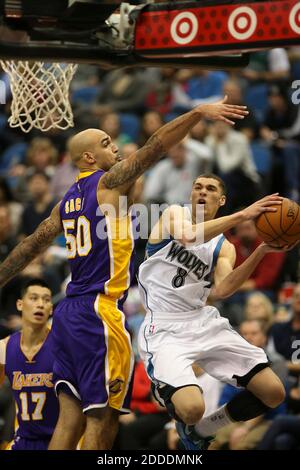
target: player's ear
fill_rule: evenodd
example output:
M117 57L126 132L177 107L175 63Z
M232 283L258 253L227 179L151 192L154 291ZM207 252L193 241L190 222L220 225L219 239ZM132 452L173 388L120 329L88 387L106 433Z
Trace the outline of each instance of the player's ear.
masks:
M226 196L224 195L222 195L220 199L220 206L224 206L226 202Z
M23 301L20 299L18 299L16 303L17 310L20 312L22 312L23 305Z
M87 163L92 164L96 162L96 160L93 153L89 152L84 152L83 154L83 158Z

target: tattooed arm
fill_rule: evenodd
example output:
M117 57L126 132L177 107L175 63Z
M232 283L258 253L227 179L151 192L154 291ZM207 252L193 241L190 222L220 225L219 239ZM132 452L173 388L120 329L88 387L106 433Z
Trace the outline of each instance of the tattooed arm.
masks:
M50 246L52 242L62 231L62 227L59 210L60 203L58 203L51 212L50 216L41 223L32 235L29 236L19 243L0 266L0 286L4 285L12 278L21 271L37 256Z
M234 122L230 119L243 119L248 113L245 106L226 105L227 97L222 100L211 104L201 105L166 124L152 135L143 147L126 159L116 164L102 177L99 189L117 189L119 193L127 193L129 189L138 177L144 173L147 169L155 163L173 146L180 142L195 125L202 119L221 120L233 126Z

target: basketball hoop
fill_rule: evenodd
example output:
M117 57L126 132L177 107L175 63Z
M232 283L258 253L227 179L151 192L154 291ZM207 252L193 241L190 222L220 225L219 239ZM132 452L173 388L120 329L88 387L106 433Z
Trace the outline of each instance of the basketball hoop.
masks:
M20 127L23 132L29 132L34 127L44 132L54 128L65 130L66 129L74 126L73 115L71 105L69 99L69 87L72 79L78 66L74 64L52 63L21 61L1 61L0 62L2 68L9 76L12 95L11 112L8 122L11 127Z

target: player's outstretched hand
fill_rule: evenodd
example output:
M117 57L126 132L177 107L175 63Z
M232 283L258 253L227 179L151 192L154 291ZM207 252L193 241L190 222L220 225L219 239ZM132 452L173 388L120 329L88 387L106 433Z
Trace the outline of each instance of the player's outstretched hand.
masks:
M290 251L296 246L299 244L300 240L299 240L294 243L290 245L285 245L281 247L277 247L270 245L266 244L268 243L263 242L260 246L264 249L265 253L274 252L283 252Z
M208 104L203 104L198 106L198 108L201 113L201 117L207 119L216 121L217 120L223 121L233 126L236 123L231 119L242 119L250 113L247 110L247 106L234 105L226 104L228 98L227 94L223 99L214 103Z
M247 207L243 210L244 215L246 219L246 220L258 218L257 217L264 212L276 212L277 210L276 205L281 205L283 200L283 197L279 196L279 193L275 193L270 195L266 196Z

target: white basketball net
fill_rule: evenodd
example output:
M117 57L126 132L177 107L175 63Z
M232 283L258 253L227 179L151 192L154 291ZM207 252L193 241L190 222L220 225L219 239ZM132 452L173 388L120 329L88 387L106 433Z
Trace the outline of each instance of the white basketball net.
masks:
M23 132L29 132L34 127L42 131L47 131L53 128L65 129L74 126L73 115L71 105L69 99L69 86L78 65L70 64L50 63L22 61L0 61L0 62L3 69L9 76L12 95L11 114L8 121L11 127L20 127Z

